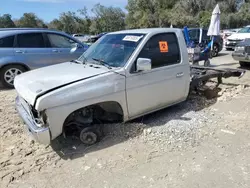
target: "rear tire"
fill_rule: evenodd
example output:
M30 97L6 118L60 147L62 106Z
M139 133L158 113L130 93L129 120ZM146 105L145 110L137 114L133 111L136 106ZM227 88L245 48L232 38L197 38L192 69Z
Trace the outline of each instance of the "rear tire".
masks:
M231 51L233 49L229 48L226 48L226 51Z
M219 53L219 48L218 44L214 44L212 52L212 57L217 57Z
M239 63L241 67L246 67L247 66L247 62L240 61Z
M0 77L2 85L7 88L13 89L14 87L14 80L17 75L21 74L27 70L22 66L20 65L9 65L4 67L3 67L0 72Z
M210 60L209 59L204 61L204 65L205 67L209 67L210 65Z

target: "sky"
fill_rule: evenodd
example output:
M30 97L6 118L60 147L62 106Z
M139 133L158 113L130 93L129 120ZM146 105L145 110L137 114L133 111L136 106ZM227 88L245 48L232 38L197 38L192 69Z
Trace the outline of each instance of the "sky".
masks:
M89 12L93 6L98 3L99 3L105 6L113 6L123 8L124 10L127 3L127 0L0 0L1 2L0 11L0 15L7 14L5 13L11 14L13 19L15 19L19 18L26 12L31 12L35 13L38 17L42 19L46 22L48 22L54 19L59 17L60 13L70 11L77 11L85 6L88 8Z

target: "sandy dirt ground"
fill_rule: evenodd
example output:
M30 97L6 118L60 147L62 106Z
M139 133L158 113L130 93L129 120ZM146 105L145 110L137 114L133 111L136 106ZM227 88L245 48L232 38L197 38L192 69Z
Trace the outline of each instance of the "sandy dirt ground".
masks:
M187 101L180 104L149 115L129 123L124 124L106 125L106 137L98 144L87 148L74 140L65 140L61 138L53 142L52 146L44 146L35 142L27 135L14 107L15 91L1 89L0 94L0 187L37 188L49 188L53 187L60 188L80 187L91 188L146 188L150 187L159 188L209 188L213 187L220 188L230 187L245 188L250 187L250 118L249 114L250 96L250 74L247 70L246 75L241 79L232 78L224 80L224 84L220 86L221 90L217 98L209 100L201 96L191 95ZM232 59L229 52L222 52L220 56L212 59L212 66L238 68L239 64Z

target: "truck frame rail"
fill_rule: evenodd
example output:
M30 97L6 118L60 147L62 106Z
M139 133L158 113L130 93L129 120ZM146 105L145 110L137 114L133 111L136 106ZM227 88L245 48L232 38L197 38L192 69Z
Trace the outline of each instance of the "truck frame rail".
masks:
M191 77L190 84L190 89L192 90L196 90L203 86L204 85L205 85L208 80L213 78L217 78L218 82L217 86L222 83L222 78L237 77L240 79L244 75L246 71L241 69L221 68L208 67L193 65L191 65L190 70Z

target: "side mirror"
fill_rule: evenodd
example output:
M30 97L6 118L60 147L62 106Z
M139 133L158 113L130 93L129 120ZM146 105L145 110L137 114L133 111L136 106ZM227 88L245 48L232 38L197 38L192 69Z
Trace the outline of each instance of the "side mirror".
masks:
M138 58L136 64L136 71L139 72L144 71L148 71L152 69L152 66L151 59L145 58Z
M82 46L78 43L74 44L75 45L71 48L70 52L73 53L78 49L82 48Z

